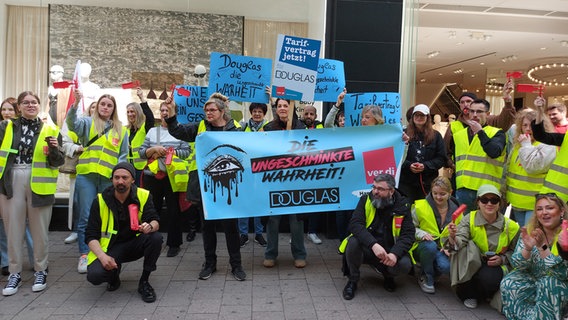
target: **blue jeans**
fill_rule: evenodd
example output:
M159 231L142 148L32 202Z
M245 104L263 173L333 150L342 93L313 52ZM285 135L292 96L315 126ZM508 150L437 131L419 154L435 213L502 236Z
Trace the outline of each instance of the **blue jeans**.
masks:
M288 215L290 227L291 245L291 250L294 260L305 260L307 255L304 243L304 236L303 232L304 228L304 222L297 219L297 215ZM282 216L270 216L266 227L267 239L267 245L265 253L265 259L275 260L278 255L279 225Z
M534 212L534 210L522 210L514 209L513 207L512 212L514 215L514 219L519 225L521 227L525 226L526 224L530 219Z
M111 180L110 179L95 173L91 173L87 174L78 174L76 178L76 185L75 194L77 198L77 202L79 211L79 217L77 223L78 245L80 255L86 254L89 252L89 248L85 241L85 231L90 213L90 209L93 202L97 198L97 193L101 193L103 190L112 185Z
M238 225L239 233L242 235L248 235L249 223L249 218L238 218ZM261 218L259 217L253 217L255 233L257 235L262 234L264 228L261 222Z
M9 264L7 249L7 238L3 221L3 219L0 219L0 267L7 267ZM25 240L27 245L28 255L29 260L31 267L34 267L33 243L31 235L28 224L26 224L25 235Z
M449 257L439 250L435 241L421 241L418 245L414 252L414 256L417 262L421 264L422 273L426 276L427 284L432 286L434 283L434 278L439 275L445 274L449 274L450 270L450 264Z
M477 192L478 191L465 188L461 188L457 190L455 194L458 201L463 204L466 204L467 206L466 212L464 212L464 216L471 211L473 211L477 209L477 205L476 200L477 196Z

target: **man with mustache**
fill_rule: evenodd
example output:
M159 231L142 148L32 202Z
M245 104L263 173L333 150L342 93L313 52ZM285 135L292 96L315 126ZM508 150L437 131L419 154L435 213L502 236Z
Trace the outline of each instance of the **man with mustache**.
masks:
M379 174L374 179L372 190L369 194L361 197L350 221L348 228L351 235L344 240L340 246L339 251L344 253L344 275L348 276L348 282L343 291L343 297L347 300L353 299L360 276L360 266L364 262L372 266L383 275L385 290L391 292L395 290L394 276L408 273L412 266L408 251L414 242L415 228L411 218L410 207L407 198L395 189L395 178L388 174Z
M86 231L85 241L90 250L88 257L87 280L96 285L107 282L107 291L116 291L120 286L121 282L119 277L122 263L134 261L144 257L143 271L139 281L138 290L144 302L153 302L157 299L154 290L148 281L150 273L156 269L156 262L159 257L163 240L159 229L159 216L154 207L151 195L147 190L135 186L135 169L130 163L122 162L114 166L111 177L112 184L96 197L91 206L90 215ZM130 211L134 212L137 216L132 224ZM138 227L134 231L134 226Z

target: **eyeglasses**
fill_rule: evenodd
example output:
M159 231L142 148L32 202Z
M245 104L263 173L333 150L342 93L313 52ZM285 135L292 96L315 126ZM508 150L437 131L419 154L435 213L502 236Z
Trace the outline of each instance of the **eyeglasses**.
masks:
M486 204L490 202L491 204L495 205L499 203L500 202L500 198L494 197L480 197L479 200L482 204Z
M472 114L482 114L488 112L485 110L478 110L472 109L470 108L468 112Z
M204 112L207 113L213 113L221 110L214 108L216 109L205 109Z
M198 74L194 73L193 76L197 78L204 78L206 74L205 73L201 74Z
M372 188L374 190L378 190L376 191L382 192L387 191L392 189L388 188L378 187L373 185Z
M25 106L30 106L28 105L37 106L39 104L38 101L29 101L25 100L20 103L20 105Z
M449 120L454 120L457 118L453 117L449 117Z

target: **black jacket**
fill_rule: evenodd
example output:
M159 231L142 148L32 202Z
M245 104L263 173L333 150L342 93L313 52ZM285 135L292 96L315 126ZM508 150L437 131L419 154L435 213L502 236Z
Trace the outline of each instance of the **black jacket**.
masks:
M349 232L360 241L359 242L370 249L375 243L379 243L388 253L392 253L396 255L398 259L405 255L414 243L415 235L415 228L412 219L410 209L410 205L407 200L408 199L396 190L393 196L395 200L393 206L385 208L381 210L377 209L375 214L375 218L367 229L366 222L365 205L369 195L362 196L359 201L354 211L348 227ZM402 215L404 216L399 237L395 243L392 230L392 221L394 215ZM383 236L381 241L380 239L381 232Z
M108 249L118 240L123 241L136 237L137 232L130 229L128 205L133 204L137 204L140 208L140 202L137 196L137 186L132 184L129 196L122 205L114 196L114 186L110 186L102 192L102 197L109 209L113 214L115 229L118 230L118 234L112 237ZM89 220L85 232L85 243L87 244L92 240L96 240L100 241L101 237L101 221L99 201L97 196L94 200L91 206ZM151 193L142 209L142 222L150 223L153 220L160 222L160 217L154 207Z
M266 124L263 128L264 131L269 131L286 130L286 127L287 123L282 121L281 121L277 118ZM293 130L298 129L306 129L306 127L303 122L298 119L294 117L292 123L291 129Z
M199 123L183 124L178 123L176 116L165 119L168 126L168 132L175 138L183 141L190 142L194 142L198 134ZM222 131L241 131L241 128L237 127L234 120L230 119L224 127ZM205 123L206 131L215 131L212 126L207 120L203 120Z

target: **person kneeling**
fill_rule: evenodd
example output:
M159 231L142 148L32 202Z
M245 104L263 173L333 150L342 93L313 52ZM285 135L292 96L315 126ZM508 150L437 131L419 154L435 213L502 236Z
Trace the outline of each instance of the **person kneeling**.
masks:
M343 297L347 300L353 299L360 276L360 267L363 262L368 263L384 276L384 289L392 293L395 289L394 275L406 274L410 271L412 266L408 252L414 241L415 230L410 213L410 206L406 198L395 189L395 179L389 174L379 174L374 179L372 190L369 194L361 197L350 221L348 229L352 234L344 240L340 246L339 251L344 253L344 265L343 269L344 275L348 276L348 282L343 291Z
M156 232L159 228L159 216L154 208L150 193L146 190L138 187L134 184L135 178L135 169L130 163L122 162L114 167L111 175L112 185L99 194L92 204L88 224L86 228L86 237L85 241L89 247L87 275L87 280L96 286L107 281L107 291L114 291L118 289L121 283L119 275L123 263L137 260L144 256L143 272L139 282L138 290L144 302L153 302L157 299L154 290L148 281L150 273L156 269L156 262L160 254L163 240L161 233ZM131 224L130 213L131 209L137 216L137 221ZM131 228L131 225L138 225L137 229Z

